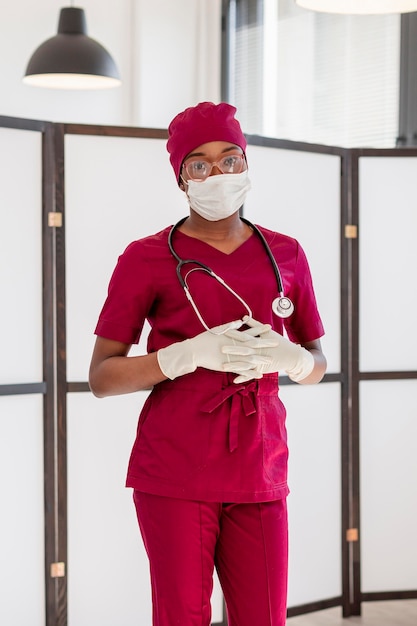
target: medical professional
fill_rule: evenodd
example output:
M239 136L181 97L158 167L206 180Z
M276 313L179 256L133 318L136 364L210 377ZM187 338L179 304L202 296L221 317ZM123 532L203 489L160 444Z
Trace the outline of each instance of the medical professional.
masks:
M130 244L118 259L95 332L97 336L90 367L90 387L98 398L152 388L142 410L128 468L127 486L132 488L138 521L150 564L154 626L209 626L211 619L210 597L216 568L226 602L229 626L284 626L286 619L287 567L287 462L286 413L278 393L278 372L283 372L300 385L320 382L325 372L326 362L319 343L323 332L306 257L297 240L243 220L239 213L250 187L245 138L231 104L203 102L178 114L169 125L167 148L175 177L189 204L189 215L175 225ZM151 326L146 355L129 356L130 347L139 340L145 319ZM271 208L279 217L279 209L271 197ZM157 210L157 188L152 209Z

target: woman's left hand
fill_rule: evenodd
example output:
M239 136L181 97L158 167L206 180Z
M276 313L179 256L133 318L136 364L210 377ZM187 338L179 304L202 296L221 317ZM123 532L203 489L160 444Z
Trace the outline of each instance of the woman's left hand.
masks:
M247 341L243 344L245 352L245 361L253 365L255 370L261 374L285 371L293 381L300 382L309 376L314 368L315 362L313 354L305 348L290 341L264 324L262 333L252 341ZM223 347L222 351L230 356L242 355L242 347L229 345ZM257 328L261 323L246 316L242 321L251 328ZM238 377L234 382L244 382ZM227 366L234 367L231 361Z

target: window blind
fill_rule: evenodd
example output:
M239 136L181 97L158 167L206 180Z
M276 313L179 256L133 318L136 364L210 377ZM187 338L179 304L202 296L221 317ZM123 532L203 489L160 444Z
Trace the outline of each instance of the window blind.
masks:
M234 19L229 21L233 30L229 51L234 57L227 80L229 101L236 106L245 132L286 139L347 147L394 147L398 133L400 54L400 15L378 15L352 16L317 13L301 9L291 0L234 0L229 5L234 12Z

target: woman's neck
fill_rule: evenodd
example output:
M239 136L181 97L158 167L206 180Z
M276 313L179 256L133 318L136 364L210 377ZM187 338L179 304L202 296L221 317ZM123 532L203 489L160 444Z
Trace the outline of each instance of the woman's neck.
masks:
M227 218L217 221L207 221L195 212L191 210L190 215L179 228L180 231L187 235L201 240L226 253L232 252L251 236L252 232L249 226L240 219L238 212Z

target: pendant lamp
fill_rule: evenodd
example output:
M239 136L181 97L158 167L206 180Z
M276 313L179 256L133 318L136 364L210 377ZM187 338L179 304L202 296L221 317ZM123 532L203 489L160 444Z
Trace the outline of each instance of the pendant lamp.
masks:
M309 9L314 11L341 14L377 14L404 13L417 11L417 0L295 0L297 5L303 8Z
M42 43L35 51L29 61L22 81L28 85L61 89L99 89L115 87L121 84L118 70L113 59L107 50L98 42L87 36L87 29L84 9L72 7L61 8L59 19L58 34Z

